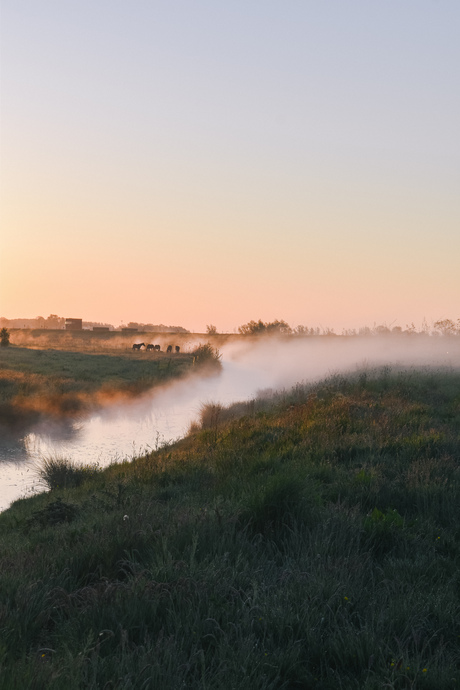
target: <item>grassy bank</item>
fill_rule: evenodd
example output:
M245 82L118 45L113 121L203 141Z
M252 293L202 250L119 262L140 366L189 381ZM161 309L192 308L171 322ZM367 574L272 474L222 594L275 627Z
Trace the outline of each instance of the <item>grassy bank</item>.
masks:
M221 347L226 343L241 340L242 336L233 334L213 335L194 333L169 333L139 332L129 333L118 331L99 332L88 330L74 331L39 329L11 329L11 343L17 346L44 350L48 349L84 352L86 353L115 354L125 353L131 351L133 343L140 342L160 344L162 351L166 352L168 345L179 346L183 352L190 352L200 343L208 341L217 349Z
M17 502L0 517L0 686L6 688L138 688L234 690L315 688L320 689L426 688L432 690L460 687L460 373L451 371L393 373L387 368L377 374L333 379L311 388L299 386L289 393L223 410L216 406L204 407L201 426L181 442L76 481L72 489L72 468L67 467L68 487Z
M100 354L85 351L45 350L14 346L0 349L0 426L11 428L33 424L45 416L50 417L74 416L87 413L94 407L109 404L123 397L138 395L155 386L199 369L201 364L218 363L209 352L202 358L203 350L186 353L137 352L132 349Z

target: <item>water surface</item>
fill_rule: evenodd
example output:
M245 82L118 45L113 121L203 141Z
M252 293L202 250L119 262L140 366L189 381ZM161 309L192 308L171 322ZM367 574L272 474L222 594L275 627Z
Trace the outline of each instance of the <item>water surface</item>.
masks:
M38 483L36 470L37 464L43 456L62 455L78 463L98 463L102 466L141 454L185 435L192 421L198 418L202 404L212 402L224 404L253 399L259 391L267 388L278 389L303 381L312 381L333 373L387 364L460 367L460 338L409 337L383 338L317 338L282 341L270 339L256 343L243 341L223 349L223 369L219 375L201 378L195 377L170 383L166 388L155 390L135 401L108 407L86 418L60 424L41 424L24 436L0 440L0 510L4 510L15 499L45 489Z

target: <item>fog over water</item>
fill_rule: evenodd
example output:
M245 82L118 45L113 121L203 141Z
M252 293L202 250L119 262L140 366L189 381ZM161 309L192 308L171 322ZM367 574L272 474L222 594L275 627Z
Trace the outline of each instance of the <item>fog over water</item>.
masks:
M226 345L221 349L223 368L220 374L203 378L193 377L171 383L164 388L154 390L135 401L111 406L88 417L71 423L40 425L23 437L0 441L0 510L5 509L13 500L45 488L38 485L35 467L40 458L53 454L65 456L79 463L98 463L102 466L141 454L185 435L191 423L198 418L202 404L211 402L225 404L252 399L262 390L288 388L299 382L312 382L332 374L384 365L460 367L460 337L408 336L393 336L289 338L285 339L265 338L258 341L250 338Z

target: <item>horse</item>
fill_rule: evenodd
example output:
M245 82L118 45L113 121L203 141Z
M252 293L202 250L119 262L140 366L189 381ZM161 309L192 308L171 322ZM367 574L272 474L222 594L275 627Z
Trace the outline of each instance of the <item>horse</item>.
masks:
M175 352L178 353L180 352L180 346L177 346L176 344L175 348Z
M168 345L167 349L167 353L172 353L172 345Z
M153 344L149 344L146 346L146 350L149 351L149 350L151 351L155 349Z
M143 343L135 344L133 344L132 349L135 350L141 350L142 345L143 346L145 347L145 343L141 342Z
M154 347L155 351L159 351L157 352L161 351L161 348L159 344L158 344L154 345Z

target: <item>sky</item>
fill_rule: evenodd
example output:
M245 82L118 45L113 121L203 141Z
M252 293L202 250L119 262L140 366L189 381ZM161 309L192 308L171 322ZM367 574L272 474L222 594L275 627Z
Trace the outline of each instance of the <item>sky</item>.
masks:
M129 321L180 326L201 333L209 323L228 333L251 320L285 319L290 325L340 329L383 324L389 326L460 317L460 5L456 0L231 0L0 0L0 155L0 316L31 318L53 314L120 325Z

